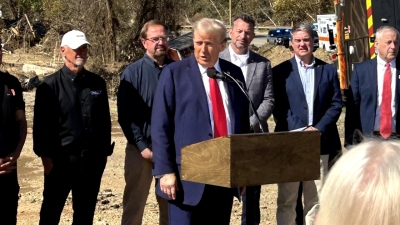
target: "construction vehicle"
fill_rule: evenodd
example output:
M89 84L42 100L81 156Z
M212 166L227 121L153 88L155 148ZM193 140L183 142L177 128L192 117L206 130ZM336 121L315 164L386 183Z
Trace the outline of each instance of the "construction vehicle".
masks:
M335 6L335 13L337 17L336 25L337 31L337 41L336 45L337 49L337 59L338 69L340 76L340 84L345 96L350 81L353 65L367 60L376 57L374 46L374 38L376 29L384 25L395 27L398 30L400 30L400 0L334 0Z

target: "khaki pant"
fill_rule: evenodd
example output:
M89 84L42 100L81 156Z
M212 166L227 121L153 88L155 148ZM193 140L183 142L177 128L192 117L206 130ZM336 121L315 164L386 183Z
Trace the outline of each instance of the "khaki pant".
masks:
M319 196L326 174L327 176L329 155L320 155L320 180L308 181L303 181L304 209L304 219L306 225L312 225L319 205ZM278 184L278 189L277 212L276 216L277 220L277 225L295 225L296 211L295 209L298 195L298 191L300 182L292 182L288 183L282 183Z
M152 163L143 158L138 148L134 145L128 143L126 147L124 174L126 186L125 187L123 197L123 212L121 225L141 225L145 206L153 178L152 175ZM168 201L156 195L157 201L159 205L159 225L168 225Z

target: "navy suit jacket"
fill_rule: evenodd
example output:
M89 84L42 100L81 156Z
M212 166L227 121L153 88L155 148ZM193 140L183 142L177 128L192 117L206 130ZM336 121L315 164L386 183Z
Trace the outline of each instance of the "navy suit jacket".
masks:
M191 144L211 139L213 138L206 92L204 86L197 62L193 56L171 64L164 68L160 76L154 99L151 123L151 131L153 151L153 158L154 164L153 175L161 175L171 173L176 173L179 187L176 202L194 206L198 204L202 196L204 190L205 184L186 181L181 180L180 176L181 162L181 148ZM248 133L250 125L249 120L249 102L237 86L233 82L226 83L229 96L230 105L232 133L236 134L241 133ZM218 59L221 70L227 73L244 83L244 79L240 68L222 59ZM158 195L167 199L169 198L161 192L158 180L156 186L156 191ZM236 191L232 190L233 195Z
M373 136L375 121L378 94L377 75L377 58L354 65L349 91L347 98L345 124L345 146L353 145L361 141L362 138L358 138L357 129L364 136ZM395 98L396 102L396 133L400 134L400 123L398 107L398 102L400 95L400 60L396 59L396 65L397 69L396 74L392 74L396 77L396 94Z
M341 144L336 123L341 113L342 105L342 101L338 77L336 70L332 65L327 64L319 59L315 58L315 86L314 93L313 126L321 132L321 155L328 154L333 158L341 149ZM295 57L282 63L273 68L273 75L275 102L275 106L273 114L276 125L275 131L288 131L304 127L308 125L308 107Z

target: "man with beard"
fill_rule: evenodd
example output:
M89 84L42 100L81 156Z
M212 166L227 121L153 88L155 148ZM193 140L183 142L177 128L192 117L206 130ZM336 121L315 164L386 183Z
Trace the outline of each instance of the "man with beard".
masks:
M84 68L88 55L88 47L89 43L84 33L76 30L68 31L63 37L60 50L64 61L64 66L53 74L46 77L36 91L33 125L33 147L36 154L41 157L44 169L44 183L43 200L40 215L40 225L58 224L68 194L72 190L73 206L73 220L72 224L87 225L93 224L93 217L102 176L108 158L112 153L114 144L110 145L111 141L111 123L106 83L100 76L88 71Z
M153 165L152 158L153 157L150 124L154 93L156 88L161 71L165 66L173 61L166 57L168 46L167 30L164 24L155 20L151 20L144 25L141 31L141 41L146 51L143 57L130 65L123 72L118 93L118 120L127 140L124 174L126 184L123 197L123 204L122 225L141 225L146 202L152 181L152 169ZM164 225L168 224L168 220L167 201L157 196L160 211L159 224Z
M255 24L255 20L249 15L244 13L236 15L233 19L233 27L229 30L229 34L231 41L229 47L220 53L220 57L240 67L243 73L245 80L247 89L259 116L261 124L260 125L254 114L251 111L250 120L250 129L252 132L259 133L261 132L260 126L263 128L264 132L268 132L268 128L267 119L271 116L274 103L271 64L269 60L250 50L249 46L255 36L254 30ZM247 187L246 193L243 197L243 202L242 223L243 225L250 224L260 224L260 212L259 205L261 186L257 185L258 186ZM254 215L254 218L246 218L246 215Z

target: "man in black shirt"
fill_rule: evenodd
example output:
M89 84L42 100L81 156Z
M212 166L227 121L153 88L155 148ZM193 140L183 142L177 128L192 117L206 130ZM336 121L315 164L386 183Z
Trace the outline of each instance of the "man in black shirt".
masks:
M9 225L17 225L17 214L19 187L17 175L17 167L16 162L19 157L25 141L27 133L27 124L25 116L25 104L23 100L22 89L20 84L17 78L7 73L0 72L0 154L0 194L1 198L0 203L0 212L2 216L0 220L0 224ZM2 62L2 47L0 44L0 65Z
M63 67L55 73L45 78L42 84L37 88L36 95L34 113L33 135L34 151L42 159L44 170L44 183L43 200L40 215L40 224L46 225L51 224L58 224L68 194L72 189L73 205L73 224L86 225L92 224L101 179L107 160L107 156L111 156L113 149L113 143L111 146L111 124L106 85L105 81L99 76L86 70L84 67L87 57L89 43L84 33L73 30L66 33L63 37L60 50L65 63Z
M166 57L168 45L167 40L167 31L165 25L158 21L152 20L145 24L141 31L141 40L146 52L142 58L128 66L124 71L121 77L121 81L118 93L118 120L127 139L127 143L125 161L125 178L126 184L123 199L123 204L122 225L141 225L145 206L152 180L152 152L150 130L150 120L154 94L162 68L166 65L173 62ZM161 198L157 198L160 212L159 224L164 225L168 224L167 200Z

